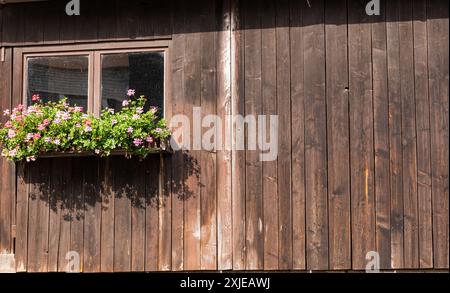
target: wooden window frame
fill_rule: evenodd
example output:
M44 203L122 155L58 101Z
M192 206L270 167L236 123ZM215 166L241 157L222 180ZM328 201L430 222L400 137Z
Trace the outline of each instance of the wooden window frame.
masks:
M156 40L154 41L139 41L117 42L67 45L38 46L14 48L13 91L13 95L20 95L23 104L27 105L27 83L28 63L25 61L30 57L47 57L70 56L88 56L89 60L88 73L88 107L87 111L94 114L95 116L99 116L101 109L101 55L106 54L128 53L139 52L160 52L164 54L164 71L163 100L164 110L163 117L167 118L168 110L168 103L170 95L170 90L169 75L171 71L170 66L170 40Z

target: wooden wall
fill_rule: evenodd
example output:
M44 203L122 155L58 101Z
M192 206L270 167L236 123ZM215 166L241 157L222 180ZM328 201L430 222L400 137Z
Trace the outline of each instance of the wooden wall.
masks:
M100 159L45 159L24 167L1 161L0 228L0 251L15 251L18 271L65 271L65 252L72 250L81 253L83 271L229 270L360 270L365 268L367 251L379 251L382 269L449 269L449 241L449 143L448 104L449 59L448 0L382 1L382 15L369 17L364 12L366 1L353 0L323 1L319 0L165 1L128 1L91 1L83 3L81 17L68 17L63 12L65 1L7 5L0 8L0 46L5 47L5 61L0 63L0 89L2 109L19 102L20 97L12 87L12 54L15 46L164 38L172 40L170 116L182 113L192 116L193 106L202 106L202 114L279 114L279 156L275 162L261 162L256 151L209 152L203 151L178 152L162 161L156 156L142 162L120 158ZM222 59L229 52L231 60Z

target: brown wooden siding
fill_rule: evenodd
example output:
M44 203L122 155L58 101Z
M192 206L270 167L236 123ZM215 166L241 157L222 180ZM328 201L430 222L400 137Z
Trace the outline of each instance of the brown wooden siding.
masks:
M382 1L382 15L368 17L364 11L367 0L322 1L271 0L163 1L158 0L102 1L84 2L79 18L64 15L65 0L0 6L0 45L4 52L0 68L0 106L2 110L21 101L20 70L14 70L14 47L41 45L163 39L171 39L169 117L183 113L192 118L194 106L202 106L202 116L209 114L279 114L278 160L271 162L261 162L257 151L199 151L179 152L163 158L154 155L145 160L119 158L65 158L43 159L31 164L11 164L0 158L0 252L14 252L18 271L65 271L67 263L66 252L77 251L82 258L82 270L88 272L210 270L361 270L365 268L367 251L378 251L382 269L449 269L449 122L449 55L448 0ZM227 53L232 59L222 59Z

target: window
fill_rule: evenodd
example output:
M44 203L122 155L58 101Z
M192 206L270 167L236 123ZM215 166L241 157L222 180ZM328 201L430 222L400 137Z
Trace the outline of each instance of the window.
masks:
M66 96L69 104L81 106L87 111L99 116L100 110L106 108L121 109L123 100L128 98L126 94L128 89L135 89L137 95L144 95L147 99L146 107L157 106L159 110L159 116L164 116L164 111L166 91L165 86L167 78L168 41L154 41L152 42L137 42L104 44L84 45L44 47L34 47L19 49L20 60L23 62L24 74L22 90L24 103L30 105L33 94L39 94L44 101L56 101Z

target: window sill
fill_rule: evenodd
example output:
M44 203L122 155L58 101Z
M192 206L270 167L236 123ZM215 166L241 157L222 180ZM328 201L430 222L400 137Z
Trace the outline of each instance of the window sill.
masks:
M138 156L123 150L115 150L111 152L109 156L103 156L92 151L74 152L50 152L41 154L37 156L37 159L44 158L53 158L76 157L87 157L94 156L98 157L121 156L131 157L132 156ZM149 155L157 154L168 155L173 153L172 149L168 149L154 148L155 149L151 149Z

